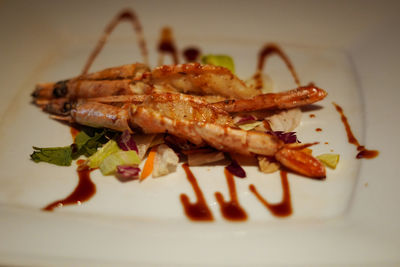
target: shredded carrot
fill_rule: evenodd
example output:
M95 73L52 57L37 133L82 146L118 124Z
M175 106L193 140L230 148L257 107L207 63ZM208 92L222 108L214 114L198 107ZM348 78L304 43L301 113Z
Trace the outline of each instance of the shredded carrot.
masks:
M158 146L153 146L150 151L147 159L143 168L143 171L141 172L140 181L144 180L146 178L152 173L154 165L154 161Z

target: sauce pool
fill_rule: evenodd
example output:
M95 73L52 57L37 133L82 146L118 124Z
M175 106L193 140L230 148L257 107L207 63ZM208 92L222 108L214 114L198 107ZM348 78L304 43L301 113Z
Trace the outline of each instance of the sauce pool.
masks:
M225 219L233 221L243 221L247 219L247 215L245 211L240 205L238 199L235 183L233 176L226 168L224 168L224 172L226 177L227 182L230 196L230 201L225 201L223 195L219 192L215 192L215 196L220 206L220 209L222 214Z

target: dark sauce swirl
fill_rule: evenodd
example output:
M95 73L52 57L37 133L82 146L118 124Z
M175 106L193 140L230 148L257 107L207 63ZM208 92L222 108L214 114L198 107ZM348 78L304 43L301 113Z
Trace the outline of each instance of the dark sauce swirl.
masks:
M343 109L338 104L334 103L332 103L335 107L336 109L339 113L347 134L348 140L349 143L355 145L357 148L358 153L356 156L357 159L363 159L361 158L371 159L376 157L379 155L379 151L375 150L369 150L364 147L366 146L362 146L354 135L352 131L349 123L347 118L344 113Z
M252 183L249 187L250 190L263 205L274 215L278 217L286 217L291 215L293 211L292 208L290 191L289 184L286 171L280 171L283 195L281 203L273 204L270 203L261 196L258 192L255 186Z
M127 9L120 12L108 25L105 29L103 33L96 46L90 55L82 71L81 75L87 74L87 73L93 62L100 52L106 43L109 36L120 22L127 21L131 22L137 36L143 59L143 63L149 65L147 48L143 33L142 27L140 22L136 14L133 10Z
M213 221L214 219L210 209L209 208L202 192L197 182L195 177L189 168L188 164L184 163L182 166L186 173L187 178L191 185L194 191L197 200L195 203L191 203L188 196L185 194L181 194L180 197L181 202L184 208L185 213L187 217L191 220L196 221Z
M284 62L289 70L297 86L301 87L300 81L296 72L293 65L288 57L283 51L280 47L275 44L266 44L261 50L259 53L257 68L257 70L254 76L252 77L255 79L256 83L256 89L261 89L263 86L262 76L261 75L265 68L265 63L267 58L274 54L278 55Z
M79 205L84 202L90 199L96 192L96 188L95 184L91 181L90 174L92 170L87 168L82 168L82 165L79 165L77 171L79 179L78 184L74 190L70 195L63 199L55 201L43 208L42 210L47 211L52 211L56 208L62 207L66 205ZM78 164L82 164L84 162L78 162Z
M243 221L247 219L247 215L245 211L241 206L239 203L236 188L234 179L232 174L225 168L224 171L226 179L228 186L230 197L230 201L225 201L223 195L219 192L215 192L215 196L220 206L220 209L222 214L225 219L232 221Z

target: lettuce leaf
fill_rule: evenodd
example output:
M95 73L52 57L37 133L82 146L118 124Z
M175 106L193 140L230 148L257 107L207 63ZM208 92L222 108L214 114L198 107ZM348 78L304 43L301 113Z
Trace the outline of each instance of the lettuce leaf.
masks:
M105 129L98 129L86 127L79 132L75 138L75 141L72 145L63 147L55 147L45 148L33 147L35 151L30 155L31 159L36 162L45 162L61 166L70 166L73 159L78 159L82 154L88 157L96 152L96 150L109 140L105 136L115 134L115 133Z
M105 145L98 150L93 155L88 158L87 165L91 168L98 168L105 158L106 158L112 154L121 150L118 146L117 142L113 140L109 140Z
M93 154L97 151L97 148L102 146L106 140L103 140L104 137L107 131L103 129L101 132L97 131L94 131L93 136L90 136L87 130L83 130L79 132L75 139L76 150L73 153L73 158L75 159L84 154L87 158Z
M136 165L140 164L141 161L135 150L130 150L128 151L122 151L116 152L110 155L104 159L101 163L99 167L103 175L108 175L113 174L117 170L117 166L124 165Z
M43 148L33 147L34 151L30 156L33 161L38 162L45 162L61 166L70 166L72 161L72 146L65 146L67 147L63 147Z
M201 60L203 64L207 64L224 67L228 69L233 73L235 73L235 67L233 59L230 56L226 55L216 55L211 54L207 55L204 55Z

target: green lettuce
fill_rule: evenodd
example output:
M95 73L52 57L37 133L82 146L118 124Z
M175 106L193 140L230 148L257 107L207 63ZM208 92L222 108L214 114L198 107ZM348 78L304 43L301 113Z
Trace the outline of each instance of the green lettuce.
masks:
M75 141L72 145L63 147L55 147L45 148L33 147L34 151L30 156L33 161L38 162L45 162L61 166L70 166L73 159L77 159L82 155L89 157L94 154L97 150L101 146L109 140L105 137L109 137L116 133L103 129L98 129L86 127L79 132L75 138Z
M105 158L116 152L121 151L116 141L112 140L110 140L94 154L88 158L87 165L91 168L98 168Z
M99 167L103 175L107 175L112 174L117 170L117 166L126 165L136 165L140 163L141 161L137 153L133 150L128 150L130 151L119 151L112 154L105 158L101 163Z
M30 156L33 161L38 162L45 162L61 166L70 166L72 161L72 146L65 146L67 147L63 147L43 148L33 147L34 151Z
M226 55L216 55L211 54L207 55L204 55L201 60L203 64L207 64L224 67L228 69L233 73L235 73L235 67L233 59L230 56Z

